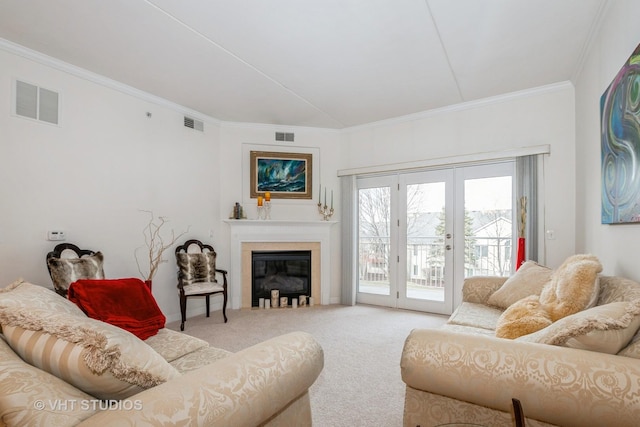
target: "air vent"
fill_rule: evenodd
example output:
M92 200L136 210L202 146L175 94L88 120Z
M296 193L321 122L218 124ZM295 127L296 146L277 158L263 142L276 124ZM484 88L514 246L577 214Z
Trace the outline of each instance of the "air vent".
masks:
M188 128L189 128L202 132L204 131L204 126L203 122L189 117L188 116L184 116L184 126Z
M294 133L276 132L275 135L275 140L278 141L294 142Z
M20 116L53 124L59 124L59 94L51 90L45 89L22 81L16 80L15 101L14 105L16 114Z

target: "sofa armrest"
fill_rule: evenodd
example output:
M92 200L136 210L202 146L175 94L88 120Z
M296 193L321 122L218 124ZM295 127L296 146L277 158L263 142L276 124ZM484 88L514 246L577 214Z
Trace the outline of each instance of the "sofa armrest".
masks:
M417 329L412 331L406 340L401 359L402 378L408 387L510 413L513 397L520 400L526 417L556 425L571 426L610 425L622 426L635 424L640 416L640 361L632 358L549 345L508 340L489 336L465 334L442 330Z
M283 411L289 404L305 394L323 369L324 360L323 351L319 344L310 334L303 332L294 332L265 341L160 385L142 392L127 399L135 407L103 411L86 420L81 425L92 426L155 425L258 426ZM310 420L301 420L301 425L312 424Z
M508 277L490 276L473 276L464 279L462 292L463 298L463 302L468 302L482 304L486 304L490 296L504 284Z

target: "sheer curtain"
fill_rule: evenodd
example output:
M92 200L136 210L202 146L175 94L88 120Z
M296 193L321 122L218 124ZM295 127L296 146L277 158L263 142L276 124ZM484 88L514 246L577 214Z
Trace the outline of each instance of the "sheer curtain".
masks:
M520 201L524 196L526 199L525 247L525 260L529 260L538 261L539 256L538 239L539 226L538 209L538 155L525 155L516 158L516 203L517 209L513 217L519 220L521 215L520 208Z
M342 231L341 250L342 258L341 262L342 278L341 304L348 305L355 305L356 301L357 263L357 229L358 225L357 210L357 198L356 175L347 175L340 178L341 184L341 225Z

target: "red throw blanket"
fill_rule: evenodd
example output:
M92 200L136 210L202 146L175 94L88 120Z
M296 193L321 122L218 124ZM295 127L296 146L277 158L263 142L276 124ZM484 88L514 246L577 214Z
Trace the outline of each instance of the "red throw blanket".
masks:
M151 292L144 282L135 278L124 278L126 279L79 280L71 284L68 290L68 298L90 317L108 323L126 330L144 340L156 334L160 328L165 326L166 318L159 308Z

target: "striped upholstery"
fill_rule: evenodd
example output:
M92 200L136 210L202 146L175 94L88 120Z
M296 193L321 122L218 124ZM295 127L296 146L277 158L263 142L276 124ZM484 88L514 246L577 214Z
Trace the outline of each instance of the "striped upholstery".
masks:
M179 376L179 372L150 347L131 333L112 325L88 317L71 303L50 290L23 282L9 286L0 292L0 323L5 338L14 351L28 363L54 375L99 399L122 399Z
M0 338L0 382L1 386L0 401L0 426L35 426L58 427L75 425L97 412L97 408L89 406L82 406L79 402L90 401L94 398L49 373L27 364L11 349L4 339ZM57 402L68 403L63 410L54 410ZM45 403L44 407L38 406L38 402Z

